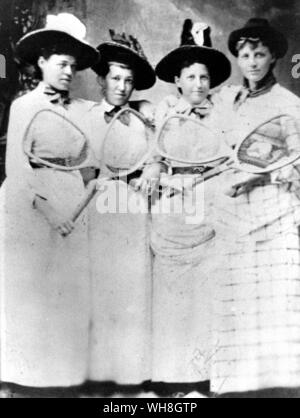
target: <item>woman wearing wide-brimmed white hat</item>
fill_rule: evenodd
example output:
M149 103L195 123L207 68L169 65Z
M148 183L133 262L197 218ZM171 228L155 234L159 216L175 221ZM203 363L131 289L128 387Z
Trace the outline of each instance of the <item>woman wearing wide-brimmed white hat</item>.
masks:
M29 33L17 43L17 53L19 60L35 65L40 73L42 80L35 90L18 99L12 104L8 131L6 165L7 178L1 190L2 199L1 203L4 213L2 228L3 262L1 267L1 381L28 387L67 387L83 384L87 374L87 356L89 321L89 286L86 219L83 214L76 224L71 221L71 214L84 195L84 184L79 171L62 171L49 168L33 161L24 153L23 142L25 134L31 131L26 143L37 156L49 162L63 164L78 157L86 145L86 138L80 124L92 104L86 101L71 98L69 94L70 86L77 70L83 70L93 65L98 59L98 52L83 40L86 28L76 17L66 14L49 17L46 28ZM59 114L58 123L40 123L28 132L28 127L36 114L46 109ZM74 125L78 126L78 130L69 128Z

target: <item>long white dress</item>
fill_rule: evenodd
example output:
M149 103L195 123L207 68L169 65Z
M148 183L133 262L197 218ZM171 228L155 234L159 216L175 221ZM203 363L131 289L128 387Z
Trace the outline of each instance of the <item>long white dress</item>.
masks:
M213 289L213 279L211 272L215 233L209 218L209 204L212 200L211 189L200 184L192 189L190 196L179 194L169 199L165 194L153 209L151 243L154 254L153 280L154 284L153 299L153 340L152 344L153 356L152 379L157 382L180 383L191 383L207 381L210 377L210 362L212 355L211 334L210 330L211 320L211 293ZM165 101L158 108L158 120L174 114L189 116L193 108L182 98L165 112ZM175 129L172 152L175 147L182 148L193 157L198 151L196 143L188 149L188 137L178 137ZM209 100L201 105L206 108L208 114L212 106ZM177 175L180 181L184 181L184 175ZM188 174L190 180L192 175Z
M273 388L300 387L300 312L299 308L300 286L300 250L299 245L300 201L294 192L297 188L297 181L294 185L295 189L288 190L286 185L273 183L266 179L265 183L234 199L224 196L223 187L236 183L236 174L232 171L219 178L220 191L214 205L216 219L218 265L216 269L217 285L215 292L214 343L216 350L213 360L212 373L212 390L219 393L254 391ZM230 146L235 146L245 131L248 133L270 117L285 114L293 115L299 123L300 109L300 99L276 83L270 90L259 96L246 99L236 110L232 105L241 87L225 87L221 93L223 131L227 133L226 138ZM289 127L285 126L283 117L282 127L289 133Z
M149 240L149 216L146 211L139 213L141 208L147 209L147 202L143 195L135 192L132 188L122 181L110 181L105 184L89 207L89 238L90 250L93 300L92 305L92 320L90 352L89 379L93 381L113 381L120 384L138 384L150 379L151 356L151 258ZM101 165L101 149L104 136L108 126L104 119L104 113L112 110L113 106L104 101L91 109L89 120L90 134L93 149ZM121 135L123 130L127 131L131 129L118 122L118 127ZM130 201L130 210L128 213L127 206Z
M23 151L23 138L29 124L36 113L45 109L53 110L74 123L79 124L87 110L91 107L91 103L80 100L72 100L67 108L51 103L44 93L45 86L42 82L34 91L16 100L12 105L8 133L6 169L7 178L1 189L1 250L2 256L1 273L1 381L34 387L59 387L83 384L87 376L90 309L90 285L88 257L87 217L83 214L77 222L75 230L69 237L65 238L51 228L47 221L34 207L35 195L43 196L61 215L70 216L84 195L84 185L80 174L77 170L68 173L45 168L32 169ZM68 136L63 135L60 117L56 126L52 123L37 126L28 142L36 148L39 155L46 157L77 158L84 145L84 138L75 130Z

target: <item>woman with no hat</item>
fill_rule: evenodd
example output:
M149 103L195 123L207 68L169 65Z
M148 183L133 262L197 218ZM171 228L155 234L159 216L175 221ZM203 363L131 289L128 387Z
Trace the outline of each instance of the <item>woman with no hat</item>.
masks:
M219 198L215 202L220 262L216 309L215 339L216 351L213 364L212 382L214 391L220 393L257 391L275 388L294 388L300 386L300 352L299 301L300 291L299 278L300 274L299 239L300 209L298 172L297 168L287 167L266 178L236 197L232 192L239 183L254 179L232 170L220 178ZM224 88L220 93L220 103L223 114L220 124L228 146L234 147L243 134L249 133L269 118L287 114L294 117L296 125L292 126L285 117L281 118L277 128L284 131L289 143L300 150L300 137L295 132L295 126L299 126L300 99L278 83L273 72L278 60L286 55L288 43L284 36L264 19L250 19L242 29L233 32L229 39L229 49L236 58L244 79L242 86ZM277 132L266 128L266 135L272 137ZM224 195L224 189L230 192L230 196Z
M98 59L98 52L83 40L86 27L74 16L66 14L55 16L48 16L47 27L27 34L17 44L18 59L35 66L42 80L36 89L14 101L11 108L7 140L6 171L7 177L1 191L1 204L3 212L2 234L3 262L1 266L1 381L23 387L40 388L54 388L69 387L82 384L86 380L88 367L89 295L89 271L86 215L82 215L75 225L71 219L71 214L83 197L85 190L80 172L55 170L28 158L24 150L24 140L26 135L26 148L45 161L65 165L78 159L87 144L80 122L93 103L69 97L69 89L77 70L83 70L93 65ZM44 118L35 124L31 124L36 115L46 110L58 114L57 124Z
M159 177L160 165L151 160L146 167L133 173L127 180L108 181L89 206L90 227L89 232L92 280L93 306L90 364L90 380L96 382L113 382L123 385L138 385L150 378L151 350L151 262L149 240L149 215L139 209L147 207L147 197L143 192L148 192L148 180ZM138 41L131 36L117 34L111 30L111 41L101 44L98 48L101 58L97 65L93 66L104 99L91 109L88 123L91 130L92 147L101 166L101 152L103 140L113 118L121 109L131 108L143 112L142 108L149 112L150 104L145 102L130 102L133 90L145 90L152 87L156 80L155 72L147 60ZM133 148L139 147L139 141L135 136L140 124L133 116L116 122L121 137L131 131ZM128 154L139 151L129 148ZM112 157L119 152L115 148L112 152ZM109 207L115 208L112 212ZM108 206L104 203L111 202Z
M205 192L205 214L202 209L202 201L197 200L202 194L202 185L193 188L190 196L178 194L170 199L164 194L159 203L160 207L180 207L180 202L185 201L181 214L153 209L153 219L151 243L155 255L154 264L153 323L153 381L171 384L171 391L189 391L196 383L205 382L210 379L210 358L211 354L210 335L210 294L212 283L209 270L212 263L210 256L214 243L215 232L206 211L212 199L207 188ZM230 76L231 70L230 62L223 54L212 47L210 37L210 28L205 24L187 20L184 25L181 46L174 50L161 60L156 69L158 77L165 82L175 83L180 93L178 97L168 97L158 106L157 113L158 126L167 116L176 115L188 116L205 124L214 107L210 89L218 86ZM203 170L203 165L197 167L169 161L172 179L197 178ZM187 137L178 137L175 126L173 148L178 146L177 142L186 143L185 154L190 156L190 160L194 160L194 155L199 155L201 145L190 144ZM208 387L200 384L197 389L209 391ZM205 169L210 170L213 165L207 165ZM207 148L216 145L208 143Z

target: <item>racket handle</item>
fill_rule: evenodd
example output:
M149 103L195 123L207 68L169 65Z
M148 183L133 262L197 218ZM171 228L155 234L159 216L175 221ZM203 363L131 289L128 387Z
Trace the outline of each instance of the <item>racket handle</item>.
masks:
M259 185L263 182L270 178L270 174L266 172L266 174L259 175L256 177L247 181L234 185L227 193L229 196L234 198L239 196L252 190L254 186L258 186Z
M72 222L76 222L79 217L87 206L91 201L96 194L97 192L97 184L95 181L91 181L87 188L85 196L79 204L77 208L75 210L72 215Z

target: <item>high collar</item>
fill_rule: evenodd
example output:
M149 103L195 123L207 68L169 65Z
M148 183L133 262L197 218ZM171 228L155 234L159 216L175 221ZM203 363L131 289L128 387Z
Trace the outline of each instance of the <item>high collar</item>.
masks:
M237 109L249 98L255 98L263 95L271 91L273 87L277 84L277 81L272 71L271 71L259 82L256 90L252 90L250 89L248 80L244 79L244 84L239 91L236 96L234 102L234 108Z
M44 95L44 96L48 101L53 103L53 97L55 101L58 97L61 97L69 103L71 102L70 92L67 90L63 90L61 91L56 89L43 81L41 81L38 85L36 89L39 92ZM53 92L53 94L47 94L47 90L49 92Z
M184 114L189 114L192 109L197 107L205 109L209 109L212 107L212 103L209 95L201 104L197 105L193 105L188 102L182 95L175 107L176 112Z
M101 103L102 109L103 107L104 112L110 112L117 106L112 105L105 99L103 99ZM130 106L130 104L128 103L123 106L119 106L123 109L131 107Z
M258 82L257 87L255 90L251 90L250 85L249 87L249 82L245 77L244 80L243 85L249 92L250 96L256 97L270 90L277 82L272 70L268 72L268 73L263 79Z
M46 88L49 88L54 90L58 92L60 92L60 90L54 88L50 85L47 83L43 81L40 81L37 87L37 89L42 91ZM67 91L61 91L64 92L68 92L70 95L70 92L66 90Z

